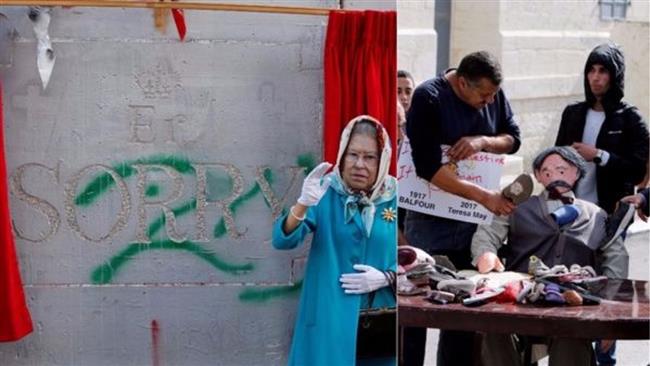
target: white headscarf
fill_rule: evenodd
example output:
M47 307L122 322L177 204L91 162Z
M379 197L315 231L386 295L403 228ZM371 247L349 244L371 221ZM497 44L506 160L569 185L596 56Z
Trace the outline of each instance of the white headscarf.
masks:
M367 115L361 115L352 119L346 126L341 135L336 164L331 174L331 187L341 194L347 196L345 207L345 218L346 222L350 221L358 209L359 205L363 206L361 213L361 217L365 227L367 236L369 237L374 219L375 209L376 205L393 199L396 193L396 179L388 174L392 155L389 135L379 121L372 117ZM377 142L381 152L376 180L370 190L369 195L361 192L357 193L350 189L342 178L341 171L343 156L348 146L354 126L361 121L369 121L373 123L377 130Z

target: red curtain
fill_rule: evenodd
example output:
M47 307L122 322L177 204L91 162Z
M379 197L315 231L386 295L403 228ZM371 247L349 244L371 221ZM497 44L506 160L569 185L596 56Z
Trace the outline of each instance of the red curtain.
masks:
M8 198L6 168L4 156L4 137L2 97L2 88L0 84L0 341L15 341L30 333L33 329L30 314L26 304L16 255L11 223Z
M347 122L356 116L366 114L374 117L383 123L391 138L393 157L390 168L390 175L395 175L396 134L397 130L396 111L396 78L396 11L391 11L330 11L324 54L324 100L324 160L334 163L336 159L340 135Z

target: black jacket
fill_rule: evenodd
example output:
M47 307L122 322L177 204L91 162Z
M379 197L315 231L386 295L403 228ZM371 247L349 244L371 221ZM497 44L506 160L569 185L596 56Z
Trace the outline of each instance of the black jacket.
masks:
M595 99L588 84L587 73L593 64L600 64L606 67L610 74L610 87L602 101L606 116L596 141L596 148L607 151L610 156L606 166L597 166L596 172L597 188L599 200L598 204L610 214L614 209L616 202L624 196L634 194L634 186L643 180L647 169L650 142L647 125L637 108L621 101L623 95L624 63L623 56L617 48L609 45L602 45L595 48L590 55L585 66L584 77L584 84L586 101L572 104L566 107L563 113L556 141L557 146L570 145L575 142L581 142L585 126L587 110L593 105Z

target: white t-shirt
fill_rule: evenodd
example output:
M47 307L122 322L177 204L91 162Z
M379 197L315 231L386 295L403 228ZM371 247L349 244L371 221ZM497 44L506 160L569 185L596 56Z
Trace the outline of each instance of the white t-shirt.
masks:
M597 204L598 204L598 199L596 175L596 165L593 161L586 164L586 174L579 182L576 188L576 196L581 199ZM597 138L605 118L605 111L597 111L590 108L587 112L585 126L582 139L583 143L595 146Z

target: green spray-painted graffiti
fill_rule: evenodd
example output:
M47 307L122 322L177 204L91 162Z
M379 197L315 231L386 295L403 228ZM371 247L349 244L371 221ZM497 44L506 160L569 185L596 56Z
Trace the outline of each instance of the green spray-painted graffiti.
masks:
M232 274L237 274L254 269L252 263L241 265L228 264L220 260L212 251L205 249L199 244L188 241L177 243L167 240L162 241L156 241L157 245L142 243L131 243L123 250L114 256L107 262L93 270L91 276L91 280L96 284L101 284L110 283L119 269L135 256L145 251L162 249L185 250L204 259L216 269ZM232 203L229 207L234 215L239 207L246 201L254 197L259 191L259 187L256 182L251 189ZM196 209L196 199L191 200L171 210L176 218L192 212ZM148 227L147 233L149 237L155 237L158 232L164 227L166 221L164 214L160 214ZM214 237L218 238L222 236L226 233L225 223L222 217L214 228ZM272 183L272 176L270 170L265 169L264 174L269 183Z
M184 174L193 173L194 170L190 162L187 158L167 155L158 155L147 158L144 158L130 161L126 161L115 165L113 168L121 178L128 178L137 172L133 165L141 164L158 165L167 166L176 169L179 173ZM75 204L79 206L87 206L91 204L105 192L115 185L115 182L110 174L104 173L99 175L86 185L85 189L75 198Z
M148 186L145 191L145 195L148 197L154 197L159 195L160 193L160 188L158 185L152 184Z
M96 267L91 273L91 281L96 284L106 284L111 282L120 269L136 256L146 251L155 250L171 250L184 251L200 258L216 269L231 274L236 275L252 271L254 267L253 263L235 264L226 262L213 251L205 248L200 244L190 241L178 243L167 239L158 238L149 243L131 243L104 263ZM133 164L155 164L169 166L184 174L193 174L194 170L187 158L164 155L123 162L114 166L115 171L123 178L131 177L136 171ZM75 199L75 203L79 206L88 206L111 188L116 183L109 174L101 174L88 183ZM276 287L269 289L244 289L239 296L240 300L250 302L263 302L275 297L295 294L299 292L302 283L301 281L293 285ZM247 191L232 202L229 207L234 216L240 207L259 194L261 190L259 185L256 181ZM165 225L165 217L162 213L148 225L147 232L149 237L154 238ZM193 212L196 208L196 199L192 199L172 209L173 214L177 217ZM313 155L309 154L298 155L296 163L307 173L315 166ZM221 218L214 227L213 234L214 238L219 238L226 234L225 218ZM215 190L227 191L232 187L232 182L229 178L223 179L216 178ZM146 190L147 196L152 197L160 194L160 188L156 185L149 185ZM263 170L263 176L270 185L274 182L273 175L269 168ZM270 207L270 202L263 196L265 204Z
M145 251L165 249L163 250L172 250L185 251L197 256L215 268L222 271L233 274L245 273L253 269L252 263L248 263L239 265L228 263L219 258L215 253L202 247L201 245L188 241L177 243L170 240L157 240L147 244L141 243L133 243L128 246L117 254L110 258L108 262L98 267L92 272L91 277L92 282L96 284L105 284L111 282L116 272L131 259L137 255Z

